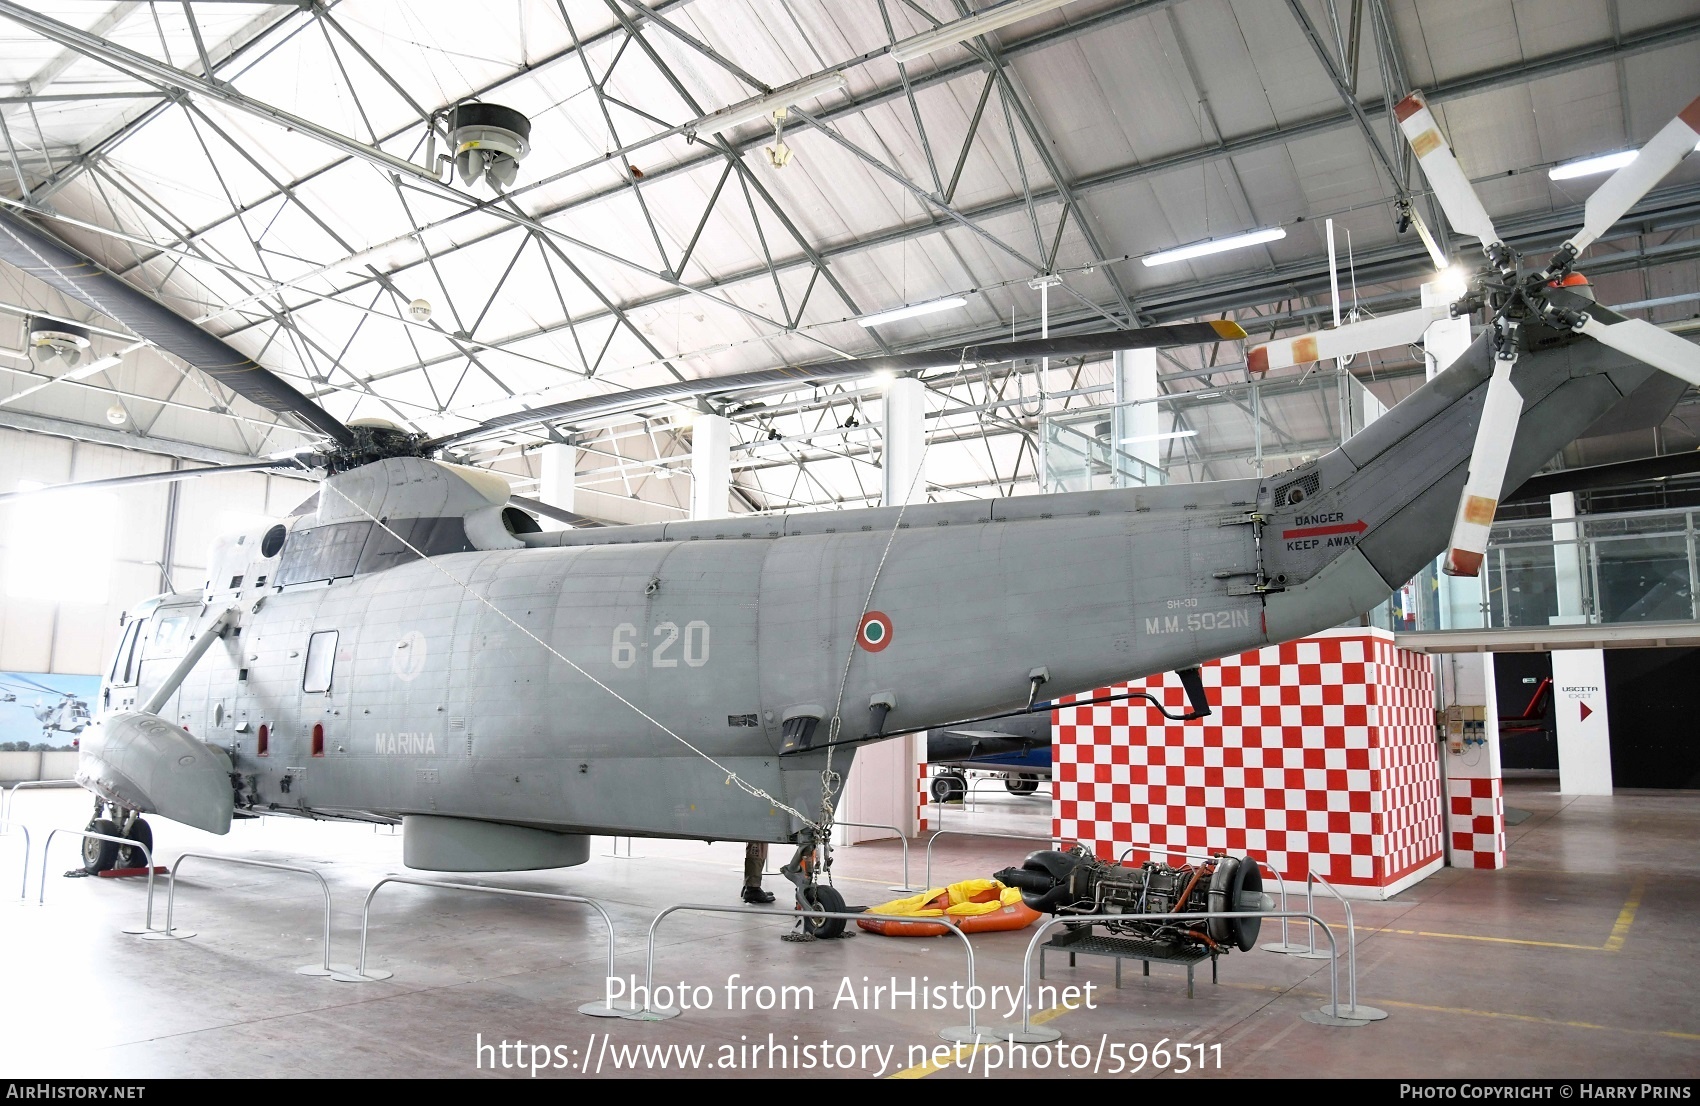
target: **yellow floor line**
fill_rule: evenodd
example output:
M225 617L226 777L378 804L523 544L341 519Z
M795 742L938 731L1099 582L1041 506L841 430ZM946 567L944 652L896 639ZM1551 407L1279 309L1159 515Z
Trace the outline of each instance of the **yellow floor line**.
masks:
M1633 1035L1656 1036L1670 1039L1700 1041L1700 1034L1669 1030L1655 1030L1628 1028L1576 1021L1546 1018L1539 1016L1388 1000L1377 997L1372 1005L1446 1014L1509 1020L1560 1027L1624 1033ZM1319 991L1304 991L1272 985L1229 982L1219 985L1229 989L1276 993L1298 997L1328 999L1329 994Z
M888 1077L892 1079L921 1079L946 1067L959 1066L963 1059L972 1055L984 1046L980 1044L968 1045L959 1045L948 1061L930 1061L895 1073ZM1032 1025L1042 1025L1068 1011L1072 1008L1065 1005L1058 1005L1046 1010L1032 1015L1028 1022Z
M1431 931L1419 931L1389 927L1364 927L1366 933L1382 933L1505 944L1584 951L1618 952L1622 950L1639 906L1644 890L1645 878L1637 878L1614 924L1610 935L1602 945L1596 946L1578 944Z
M1637 878L1608 938L1603 947L1607 951L1617 952L1622 949L1640 903L1644 888L1644 878Z

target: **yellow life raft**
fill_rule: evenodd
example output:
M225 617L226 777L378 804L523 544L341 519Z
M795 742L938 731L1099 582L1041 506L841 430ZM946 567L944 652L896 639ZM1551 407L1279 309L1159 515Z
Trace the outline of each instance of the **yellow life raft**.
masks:
M868 914L898 915L917 920L894 921L871 918L859 919L857 924L866 931L888 936L921 937L945 935L950 931L946 926L925 919L943 917L966 933L1013 930L1027 927L1040 917L1039 913L1025 905L1018 889L1007 887L993 879L972 879L868 908Z

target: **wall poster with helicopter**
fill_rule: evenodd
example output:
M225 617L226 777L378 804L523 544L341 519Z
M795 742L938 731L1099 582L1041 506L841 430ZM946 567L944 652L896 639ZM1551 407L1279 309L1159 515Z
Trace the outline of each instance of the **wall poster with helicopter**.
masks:
M0 751L24 751L41 748L71 749L90 721L92 704L98 698L101 676L14 672L0 670Z

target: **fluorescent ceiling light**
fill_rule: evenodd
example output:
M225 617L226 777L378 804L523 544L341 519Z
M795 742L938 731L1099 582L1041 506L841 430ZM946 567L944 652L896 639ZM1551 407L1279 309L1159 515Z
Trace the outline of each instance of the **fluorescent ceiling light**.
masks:
M895 44L889 52L894 61L905 63L939 49L1061 7L1072 0L1010 0L1012 1L916 35Z
M1285 229L1280 227L1262 229L1220 239L1214 239L1151 254L1142 258L1142 263L1148 267L1175 262L1283 239L1287 236Z
M968 302L964 297L951 297L904 307L863 317L857 320L865 329L900 320L963 306Z
M1196 430L1176 431L1127 437L1121 439L1121 444L1133 444L1196 436L1199 432Z
M1550 169L1548 174L1550 179L1556 181L1570 179L1615 170L1632 162L1639 153L1635 149L1591 157L1558 165Z
M714 132L734 128L745 123L771 116L774 112L843 88L847 85L847 79L842 73L834 71L778 90L772 93L729 106L700 119L686 128L687 133Z
M1633 161L1638 154L1639 150L1630 150L1595 156L1557 165L1550 169L1548 174L1550 179L1556 181L1565 180L1615 170L1627 165ZM1696 152L1700 152L1700 143L1695 146Z

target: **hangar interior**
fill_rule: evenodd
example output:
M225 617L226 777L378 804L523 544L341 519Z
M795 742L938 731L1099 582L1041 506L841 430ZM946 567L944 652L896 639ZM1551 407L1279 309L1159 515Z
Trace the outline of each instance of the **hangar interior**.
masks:
M683 1073L937 1077L1179 1073L1157 1041L1186 1042L1203 1073L1236 1076L1692 1076L1700 771L1685 708L1700 667L1700 398L1682 374L1700 324L1700 156L1700 4L1687 0L514 0L492 3L0 1L0 758L0 881L18 877L8 1076L533 1075L488 1041L556 1044L544 1074ZM632 822L604 823L574 867L404 866L402 815L308 798L354 718L305 727L296 797L223 817L228 834L151 816L156 878L59 879L72 860L112 869L75 777L103 713L124 708L126 656L172 669L188 642L135 644L140 603L193 592L196 618L263 601L242 541L327 515L338 476L385 464L392 491L440 461L494 475L497 536L448 553L781 542L868 532L862 561L823 580L861 621L823 631L843 702L853 667L928 632L875 589L900 535L1124 512L1216 510L1210 487L1299 490L1371 427L1405 426L1528 305L1556 303L1535 273L1594 216L1596 187L1671 136L1691 142L1592 233L1576 262L1597 320L1639 320L1660 352L1601 415L1490 498L1478 572L1451 576L1437 558L1310 633L1242 639L1182 591L1123 636L1185 635L1211 717L1178 720L1195 702L1177 666L1145 664L1064 687L1037 653L968 721L901 731L904 704L959 687L979 654L941 639L866 701L875 719L837 798L828 884L854 909L1018 867L1029 852L1083 846L1112 869L1182 871L1226 852L1265 875L1242 909L1319 915L1341 952L1299 917L1187 938L1193 964L1049 952L1044 984L1098 988L1087 1009L1041 993L1012 1007L1030 931L905 941L849 925L846 940L797 941L783 843L768 856L769 912L658 914L682 903L738 908L742 837L688 832L688 811L746 803L809 818L729 768L681 796L632 766ZM1088 553L1062 539L996 590L973 576L1005 548L989 531L936 590L1004 620L966 623L1020 648L1092 624L1092 588L1051 603ZM529 637L537 704L554 684L672 720L689 696L646 698L443 567L451 582ZM686 678L775 681L785 665L711 641L679 615L669 626ZM267 755L265 715L188 714L187 700L155 717L236 759ZM975 1015L952 1003L868 1002L863 983L968 980L1007 991ZM647 969L687 1007L674 1017L588 1019L581 1011ZM727 719L816 753L840 708ZM404 618L424 587L392 596L383 651L337 657L413 680ZM1294 515L1294 540L1352 546L1367 524L1353 514ZM399 733L401 756L436 756L476 715ZM1460 205L1471 194L1523 268L1504 270ZM599 755L564 746L527 772L584 774ZM1509 296L1506 271L1523 283L1513 311L1446 312L1472 295ZM1058 1052L1015 1055L1012 1024L1062 1035ZM1081 1043L1122 1045L1122 1067L1073 1060ZM812 1008L766 1006L761 987L809 990ZM535 780L482 781L498 810ZM1103 335L1190 325L1125 349ZM1372 336L1317 359L1317 335ZM1217 528L1174 514L1175 543ZM434 787L436 761L389 763ZM487 643L464 624L447 632L471 656ZM1424 103L1433 144L1401 130ZM1447 521L1409 540L1446 550Z

